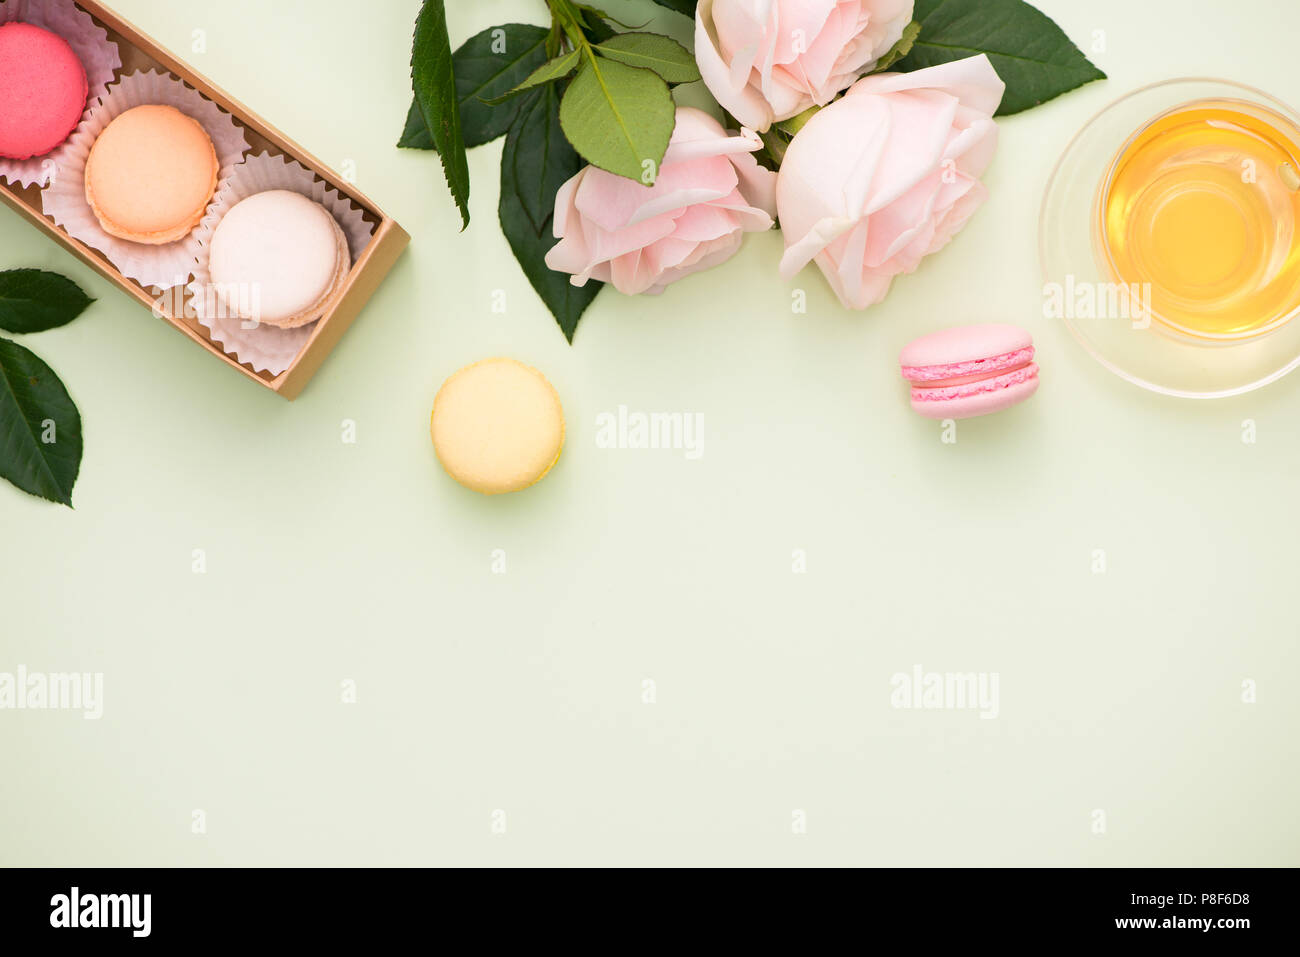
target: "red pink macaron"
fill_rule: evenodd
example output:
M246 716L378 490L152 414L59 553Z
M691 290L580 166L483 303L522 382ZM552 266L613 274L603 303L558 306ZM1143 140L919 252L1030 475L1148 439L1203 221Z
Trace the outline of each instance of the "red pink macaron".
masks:
M1008 324L979 324L951 328L919 338L906 346L900 356L903 377L911 384L911 405L920 415L935 419L963 419L1000 411L1025 400L1037 392L1039 377L1032 337L1027 331Z
M45 155L63 143L77 125L86 107L88 84L85 68L67 42L56 34L27 23L11 22L0 26L0 157L22 160Z

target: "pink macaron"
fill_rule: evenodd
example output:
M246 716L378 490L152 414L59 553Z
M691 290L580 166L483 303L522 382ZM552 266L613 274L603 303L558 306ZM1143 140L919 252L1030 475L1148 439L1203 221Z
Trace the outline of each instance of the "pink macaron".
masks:
M1032 338L1027 331L1008 324L978 324L951 328L922 337L905 346L900 356L903 377L911 384L911 406L923 416L935 419L963 419L1000 411L1029 398L1038 388L1039 378Z
M66 40L56 34L27 23L11 22L0 26L0 157L22 160L45 155L63 143L76 127L86 107L88 86L85 68Z

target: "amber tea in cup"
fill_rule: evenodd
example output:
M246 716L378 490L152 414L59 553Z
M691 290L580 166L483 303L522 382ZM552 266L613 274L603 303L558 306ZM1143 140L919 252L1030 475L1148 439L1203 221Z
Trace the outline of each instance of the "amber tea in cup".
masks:
M1213 339L1242 339L1273 330L1300 311L1300 131L1290 120L1261 105L1229 99L1193 101L1162 114L1130 137L1117 154L1098 194L1097 241L1115 282L1144 289L1152 315L1167 326L1193 337Z

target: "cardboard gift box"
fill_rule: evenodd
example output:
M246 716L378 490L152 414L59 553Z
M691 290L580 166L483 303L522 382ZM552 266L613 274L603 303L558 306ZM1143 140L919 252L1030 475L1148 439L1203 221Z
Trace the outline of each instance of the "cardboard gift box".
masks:
M169 290L151 289L124 276L105 256L70 236L43 213L39 186L23 187L0 181L0 199L134 298L216 357L248 378L290 400L298 396L386 276L410 240L400 226L354 186L256 114L96 0L77 0L77 6L89 14L118 46L123 65L120 75L152 69L171 74L228 112L243 131L250 146L249 156L264 152L294 159L362 210L365 220L375 228L368 245L353 263L342 297L315 325L308 342L282 374L259 373L226 354L182 304L187 302L184 286Z

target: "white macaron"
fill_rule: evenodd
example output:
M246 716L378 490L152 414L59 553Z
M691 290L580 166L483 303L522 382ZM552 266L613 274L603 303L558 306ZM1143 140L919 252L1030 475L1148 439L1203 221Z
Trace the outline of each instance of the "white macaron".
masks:
M352 263L346 238L337 221L323 206L300 194L287 190L272 190L250 196L228 210L211 237L209 267L212 282L228 307L242 318L281 328L296 328L321 318L342 290Z

